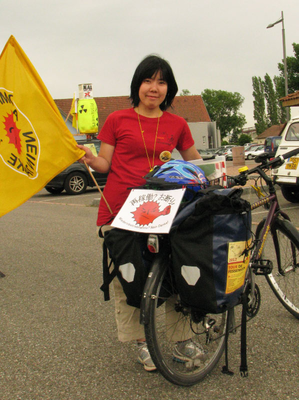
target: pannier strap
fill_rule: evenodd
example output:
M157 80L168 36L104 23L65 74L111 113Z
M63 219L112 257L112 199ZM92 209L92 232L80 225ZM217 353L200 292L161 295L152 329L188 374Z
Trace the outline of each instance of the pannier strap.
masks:
M110 260L109 266L108 263L108 249L104 241L103 246L103 283L101 287L100 288L104 293L104 301L109 301L110 299L109 286L113 279L115 278L116 274L116 270L115 267L111 273L110 272L110 268L112 264L112 260Z
M244 292L241 297L242 308L241 327L241 356L240 375L243 377L248 377L247 356L247 315L248 301L247 294Z
M234 375L234 372L229 369L228 362L228 343L229 335L231 327L232 315L232 311L233 310L229 309L227 315L227 320L225 336L225 364L222 369L222 373L230 376Z

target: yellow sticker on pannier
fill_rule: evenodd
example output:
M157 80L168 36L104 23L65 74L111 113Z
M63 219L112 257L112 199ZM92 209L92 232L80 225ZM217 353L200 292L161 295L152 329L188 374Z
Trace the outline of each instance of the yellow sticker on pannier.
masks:
M233 292L243 286L248 265L249 263L250 253L249 251L245 257L244 249L249 247L251 241L248 242L244 241L238 242L232 242L228 243L228 261L227 276L226 289L225 293L229 294Z

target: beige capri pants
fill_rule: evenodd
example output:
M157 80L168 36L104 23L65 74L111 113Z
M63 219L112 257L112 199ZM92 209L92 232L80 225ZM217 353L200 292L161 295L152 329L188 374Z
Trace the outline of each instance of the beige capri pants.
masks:
M143 325L140 322L140 309L128 305L126 301L126 296L123 290L122 286L117 277L112 280L113 284L115 307L115 316L119 341L124 342L145 338ZM173 327L173 329L169 328L168 335L173 342L186 340L192 337L192 332L189 325L184 324L179 313L175 312L173 303L176 301L176 296L171 296L165 303L167 319L166 323L169 327ZM101 228L102 233L114 228L108 225ZM102 245L104 240L98 235ZM97 235L99 232L99 226L97 229Z

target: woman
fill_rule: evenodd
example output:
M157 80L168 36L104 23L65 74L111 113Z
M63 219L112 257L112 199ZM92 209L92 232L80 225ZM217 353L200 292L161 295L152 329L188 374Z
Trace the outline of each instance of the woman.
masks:
M184 119L166 111L171 105L178 89L172 70L168 62L157 56L151 54L139 64L132 79L130 97L133 107L129 109L117 111L109 115L98 136L101 141L101 148L97 157L86 147L78 145L86 154L80 161L85 162L96 171L104 173L110 171L104 191L105 200L101 199L99 207L97 222L98 226L109 225L120 209L129 194L128 188L139 186L145 183L143 177L157 165L161 165L170 160L172 151L176 148L186 161L201 158L195 147L189 127ZM119 341L137 340L139 347L139 360L148 372L156 369L151 359L145 342L143 326L139 322L139 309L127 305L125 296L118 280L114 279L116 314Z

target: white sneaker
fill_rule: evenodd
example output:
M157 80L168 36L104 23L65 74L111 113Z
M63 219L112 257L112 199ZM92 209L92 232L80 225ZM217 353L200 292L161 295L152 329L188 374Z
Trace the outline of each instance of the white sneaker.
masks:
M137 342L138 346L138 362L143 365L145 370L149 372L151 371L155 371L157 369L154 363L153 362L148 349L147 344L146 342Z
M183 362L193 361L197 359L203 361L207 360L207 353L199 343L195 343L192 339L188 339L188 340L180 342L177 342L174 347L173 354L174 361Z

